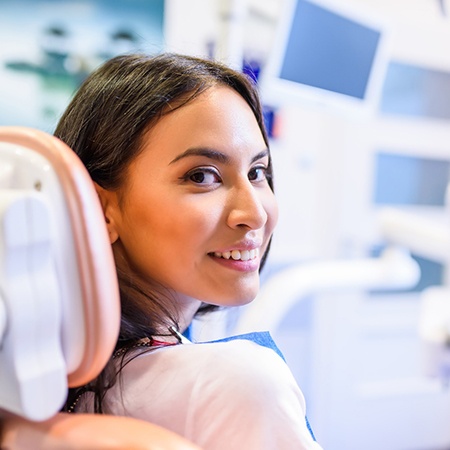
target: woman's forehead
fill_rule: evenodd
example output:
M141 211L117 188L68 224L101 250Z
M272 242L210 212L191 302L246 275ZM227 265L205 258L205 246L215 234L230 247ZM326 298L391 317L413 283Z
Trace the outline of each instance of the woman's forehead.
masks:
M179 151L183 147L212 145L221 147L225 145L252 143L261 147L266 145L257 143L265 140L253 111L245 100L233 89L219 85L206 90L194 99L172 111L161 116L146 132L142 140L142 151L157 144L168 150L171 144L177 145ZM222 140L226 137L226 141Z

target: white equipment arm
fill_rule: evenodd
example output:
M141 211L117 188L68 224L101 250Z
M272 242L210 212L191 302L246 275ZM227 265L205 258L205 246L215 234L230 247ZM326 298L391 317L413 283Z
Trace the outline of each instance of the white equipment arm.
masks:
M249 305L244 308L234 331L238 334L258 330L265 330L274 331L292 306L298 301L313 293L339 289L406 289L413 286L418 282L420 275L420 270L417 262L404 250L392 247L385 250L379 258L372 258L343 261L320 262L295 265L271 277L263 286L258 297Z

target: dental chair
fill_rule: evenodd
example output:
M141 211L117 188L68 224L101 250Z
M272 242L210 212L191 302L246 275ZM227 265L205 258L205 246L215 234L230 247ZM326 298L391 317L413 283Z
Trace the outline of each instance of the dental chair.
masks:
M158 426L135 419L102 415L60 413L69 388L84 385L98 375L112 354L119 331L120 317L119 294L112 253L101 208L91 179L78 157L64 144L54 137L40 131L18 127L0 127L0 449L114 449L193 450L198 448L179 436Z

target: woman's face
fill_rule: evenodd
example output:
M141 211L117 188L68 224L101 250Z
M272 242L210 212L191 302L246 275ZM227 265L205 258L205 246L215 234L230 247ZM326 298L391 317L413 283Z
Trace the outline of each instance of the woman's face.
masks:
M268 150L255 118L249 106L236 92L226 87L214 87L202 94L195 100L163 117L144 137L144 149L129 167L125 183L118 193L109 192L110 200L105 211L114 245L119 246L133 268L173 291L180 303L194 299L217 305L236 305L248 303L256 296L259 286L259 267L277 219L277 205L265 175L269 160Z

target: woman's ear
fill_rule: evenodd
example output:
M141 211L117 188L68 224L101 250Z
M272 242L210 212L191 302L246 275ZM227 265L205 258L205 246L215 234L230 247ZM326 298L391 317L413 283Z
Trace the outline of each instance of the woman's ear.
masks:
M117 214L118 206L117 192L107 190L103 188L94 182L95 188L101 203L109 236L110 242L112 244L118 240L119 235L115 218Z

